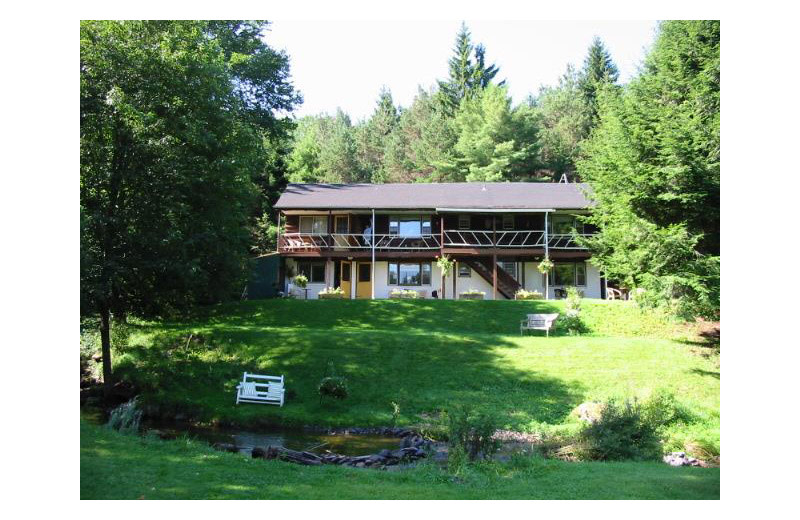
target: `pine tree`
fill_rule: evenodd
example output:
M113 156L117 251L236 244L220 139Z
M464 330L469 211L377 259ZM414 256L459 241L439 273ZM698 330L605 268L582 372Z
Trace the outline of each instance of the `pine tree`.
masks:
M391 93L388 89L384 88L380 93L376 108L371 117L365 122L358 125L355 129L355 136L357 148L357 155L360 166L366 178L375 183L385 182L387 175L385 169L385 155L390 136L398 124L399 118L398 111L394 104Z
M456 42L452 56L449 61L449 78L445 81L439 81L439 98L449 115L453 115L463 99L472 97L473 94L487 87L499 71L498 67L493 64L486 67L485 60L485 47L481 44L473 46L470 33L466 25L462 21L462 25L456 37Z
M678 310L688 315L714 316L719 308L720 150L720 21L667 21L660 25L658 37L646 59L642 74L621 91L605 88L599 90L599 122L585 146L585 158L577 164L582 176L592 183L596 207L589 220L602 230L590 244L593 250L593 261L609 276L620 280L632 287L644 287L646 291L643 301L676 304Z
M593 120L597 118L597 92L603 85L614 84L618 81L619 75L618 70L611 57L610 53L605 47L602 41L599 37L595 37L589 49L581 75L580 83L580 87L586 102L590 108Z

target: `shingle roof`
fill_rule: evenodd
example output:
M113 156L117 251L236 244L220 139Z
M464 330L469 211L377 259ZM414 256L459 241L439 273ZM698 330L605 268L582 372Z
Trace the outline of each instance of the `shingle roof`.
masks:
M569 183L504 182L500 183L423 183L361 184L289 184L275 205L277 209L418 209L454 208L475 209L581 209L591 205L584 194L589 188L587 184Z

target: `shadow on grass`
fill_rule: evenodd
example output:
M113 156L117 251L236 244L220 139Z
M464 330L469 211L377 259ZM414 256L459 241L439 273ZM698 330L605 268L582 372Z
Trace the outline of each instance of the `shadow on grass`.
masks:
M419 420L418 413L432 414L455 404L467 404L493 411L512 429L527 429L531 423L560 423L582 399L586 388L531 371L509 367L500 350L520 347L501 334L454 333L424 314L426 306L398 312L409 321L421 319L435 330L420 332L417 322L413 327L399 325L397 330L353 329L332 329L324 324L347 318L324 318L308 312L308 320L318 327L290 325L304 321L294 315L285 328L264 327L264 323L279 323L280 317L249 316L213 317L202 327L203 344L184 346L187 331L195 324L153 326L148 346L136 345L126 348L126 360L121 361L117 372L140 388L152 415L186 415L203 420L217 420L224 423L344 426L386 426L392 422L392 402L400 405L399 423L411 424ZM235 387L244 371L285 375L289 398L284 408L234 405ZM351 396L344 401L327 401L321 404L316 389L330 361L348 381ZM453 310L454 319L463 323L482 320L483 316L471 316L467 310Z
M691 372L698 375L712 377L718 379L720 379L720 373L718 370L717 372L704 370L703 369L693 368Z

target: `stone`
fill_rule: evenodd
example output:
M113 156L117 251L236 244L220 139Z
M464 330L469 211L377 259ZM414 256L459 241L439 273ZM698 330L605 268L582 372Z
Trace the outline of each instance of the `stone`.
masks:
M576 414L580 420L592 424L600 419L604 407L604 403L590 402L586 402L579 405L572 413Z
M251 457L254 458L266 458L267 456L267 450L263 448L259 447L254 447L251 452Z
M382 449L378 454L380 457L385 458L390 457L392 453L391 450L386 449Z

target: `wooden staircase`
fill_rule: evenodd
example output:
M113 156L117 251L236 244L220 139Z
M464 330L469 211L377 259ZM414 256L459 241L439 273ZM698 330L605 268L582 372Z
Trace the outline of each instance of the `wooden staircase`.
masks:
M516 293L522 286L509 274L498 265L497 268L497 288L498 292L508 299L514 299ZM491 285L493 285L493 272L491 260L486 260L478 258L466 258L458 260L468 265Z

